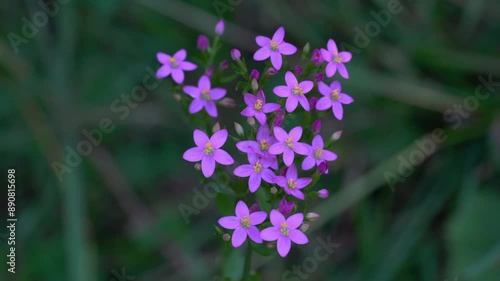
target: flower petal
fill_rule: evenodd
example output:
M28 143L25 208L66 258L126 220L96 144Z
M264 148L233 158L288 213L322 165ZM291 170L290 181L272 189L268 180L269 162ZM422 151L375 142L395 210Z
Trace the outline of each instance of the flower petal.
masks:
M254 191L255 193L260 186L261 184L261 178L260 174L254 172L250 175L248 184L250 192L254 193Z
M204 155L203 150L202 148L197 147L193 147L184 152L183 157L184 160L191 162L198 162L202 160Z
M262 61L268 59L271 54L271 50L267 47L263 47L256 51L253 57L254 60L257 61Z
M297 244L301 245L306 244L309 242L307 237L304 233L299 230L295 229L291 230L289 236L290 240L296 244Z
M291 247L291 241L288 237L282 236L278 237L277 248L279 254L281 257L285 257L289 252Z
M273 225L277 227L281 227L281 223L284 222L285 222L285 217L278 211L274 209L270 211L270 220Z
M288 135L284 129L280 127L274 127L273 133L274 131L274 136L275 136L277 140L281 141L285 141L288 137Z
M348 79L349 77L349 75L347 69L343 63L339 63L338 65L337 63L337 67L340 74L343 78Z
M226 89L218 88L213 88L215 89L211 89L209 93L213 101L214 100L218 100L222 98L226 95Z
M299 199L304 200L305 198L304 194L299 190L297 189L293 189L295 190L291 190L287 193Z
M223 146L226 141L228 136L228 131L225 129L223 129L216 132L211 136L210 141L213 147L213 148L217 149Z
M273 90L274 94L280 97L284 97L282 98L288 97L291 93L289 87L285 86L276 86Z
M298 81L295 76L291 71L287 71L285 75L285 79L286 83L289 87L294 87L297 83L298 85Z
M221 226L227 229L235 229L240 226L240 219L239 219L235 216L227 216L219 219L218 222Z
M263 240L268 241L273 241L277 240L280 236L280 232L278 228L274 227L270 227L261 231L260 236Z
M332 57L330 53L329 54L328 50L322 48L320 51L321 53L321 55L326 62L330 62L332 61Z
M210 90L211 86L211 83L209 77L205 75L204 75L202 76L201 76L198 82L198 87L200 91L209 90Z
M236 248L242 245L246 239L247 235L247 231L241 227L237 227L233 233L232 238L232 246Z
M353 98L346 94L342 93L340 94L339 95L339 101L343 104L349 104L353 102L354 101Z
M301 189L305 187L311 183L312 181L312 179L310 178L299 178L301 179L297 179L296 182L297 186L296 187L297 189Z
M252 166L253 165L245 164L237 167L233 172L236 176L241 177L249 177L253 172L254 174L254 170Z
M202 170L203 175L207 178L210 178L213 174L215 169L216 163L212 156L209 156L205 155L202 160L201 168Z
M309 170L313 168L315 166L316 162L314 157L313 156L309 156L305 158L302 164L302 169L305 170Z
M282 42L284 38L285 32L285 31L284 27L279 27L273 35L272 40L277 44L283 43Z
M346 63L350 61L352 57L352 54L349 52L341 52L337 55L341 58L342 62L342 63Z
M156 77L162 79L160 78L164 78L170 75L171 73L171 69L170 65L163 65L158 69L156 73Z
M235 212L237 217L241 219L242 218L246 216L249 216L249 210L247 206L244 202L245 201L239 200L235 208Z
M194 99L191 103L189 107L189 113L192 114L196 113L203 109L204 104L202 100L200 99Z
M318 89L321 94L327 97L330 97L331 95L332 90L328 85L323 82L319 82L318 85Z
M263 36L257 36L256 39L256 43L261 47L268 47L270 43L270 41L271 39L267 37Z
M183 70L182 70L178 68L174 68L170 71L172 71L172 77L174 81L178 84L182 84L182 83L184 80L184 74Z
M190 96L195 99L199 97L200 96L200 92L198 88L193 86L184 86L183 89L184 92Z
M244 101L248 106L252 106L252 108L255 104L257 99L256 96L253 95L249 93L245 93L244 96Z
M182 49L178 51L173 55L176 60L180 62L185 60L187 55L187 53L185 49Z
M193 63L185 61L179 64L179 68L185 71L191 71L197 69L197 65Z
M292 165L287 169L286 178L291 179L289 178L296 180L298 176L298 172L295 164Z
M158 52L156 55L157 59L160 63L169 65L170 64L170 60L171 56L162 52Z
M298 143L294 143L294 150L297 154L302 155L308 155L309 153L311 148L310 145L304 143L296 142Z
M278 104L274 103L266 103L268 104L264 104L262 108L262 112L266 113L270 113L275 111L282 107Z
M323 149L324 145L323 138L322 139L321 135L318 135L314 137L312 141L312 145L314 149L317 148Z
M265 220L267 217L267 213L264 211L256 211L258 212L254 212L249 215L250 219L251 225L258 225L265 221Z
M283 42L279 47L279 52L284 55L291 55L297 52L297 48L294 46L292 44Z
M303 130L301 126L296 126L290 131L289 136L290 137L292 137L292 141L295 142L299 141L302 136Z
M304 93L307 93L311 91L314 86L314 82L306 80L307 81L303 81L299 83L299 87L301 88Z
M338 49L336 44L334 40L333 39L329 39L328 44L327 42L327 46L329 53L334 54L334 53L338 53Z
M301 213L297 213L293 215L292 215L286 220L286 224L287 224L289 229L295 229L299 227L302 223L304 218L304 215Z
M258 111L255 112L255 117L261 125L264 124L266 124L267 119L266 115L262 112Z
M259 244L263 242L262 238L260 237L260 233L259 229L255 226L251 225L247 230L248 235L252 241Z
M288 112L292 112L297 108L298 104L298 100L296 96L291 95L287 98L286 105L286 109Z
M342 120L343 116L343 108L341 103L339 102L333 102L332 105L332 110L334 115L338 120Z
M267 182L271 184L274 184L274 179L276 175L269 169L263 169L260 174L261 174L262 179Z
M217 117L217 110L215 102L211 101L206 101L205 105L205 109L209 116L214 117L214 118Z
M254 108L250 106L248 106L240 113L242 116L249 117L254 116L256 112Z
M280 70L282 66L282 55L278 52L271 52L270 57L271 55L271 62L273 66L276 70Z
M308 111L310 110L310 106L309 102L305 96L298 96L298 101L304 109L304 110Z
M287 181L285 177L281 176L275 176L273 179L274 183L281 187L286 187L287 185Z
M327 150L323 150L322 155L324 160L328 161L332 161L336 160L338 156L333 152Z
M234 163L234 159L225 151L221 149L216 149L214 152L213 157L215 161L223 165L231 165Z
M332 107L332 100L328 97L323 97L319 99L316 105L316 109L322 111L320 110L325 110Z
M329 62L326 68L325 74L326 72L327 77L331 77L334 76L337 70L337 65L339 65L332 62Z
M275 143L270 147L268 151L269 153L274 155L278 155L283 153L285 149L285 145L282 143Z
M287 167L293 164L294 157L294 153L295 154L293 150L289 148L286 148L283 153L283 161Z
M202 131L198 129L195 129L193 133L193 137L195 144L199 147L204 148L206 144L209 140L208 136Z

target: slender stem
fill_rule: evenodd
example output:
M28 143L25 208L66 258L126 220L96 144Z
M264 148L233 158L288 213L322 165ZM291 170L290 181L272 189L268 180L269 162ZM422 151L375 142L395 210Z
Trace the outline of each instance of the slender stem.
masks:
M247 251L246 253L244 266L243 275L242 281L246 281L248 278L249 277L251 264L252 252L251 242L249 240L248 242Z

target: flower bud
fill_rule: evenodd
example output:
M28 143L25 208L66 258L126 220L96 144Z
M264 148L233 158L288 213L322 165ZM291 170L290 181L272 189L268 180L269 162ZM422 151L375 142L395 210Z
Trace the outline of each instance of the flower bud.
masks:
M307 219L305 220L311 221L315 221L319 219L320 217L320 215L316 213L312 212L308 213L307 213L305 217Z
M323 161L318 165L317 172L317 174L321 175L322 174L328 174L328 166L327 162Z
M251 213L255 212L260 211L260 208L258 202L255 202L249 209L249 213Z
M316 74L314 79L315 79L316 82L320 82L324 80L324 76L323 72L320 72Z
M283 115L279 115L274 119L273 124L276 127L280 127L282 124L284 120L284 119Z
M278 208L279 206L279 211L283 216L287 216L292 211L295 204L293 201L289 202L287 202L285 197L283 197L281 201L279 203Z
M342 130L341 130L334 132L330 138L332 141L336 141L340 138L342 134Z
M195 164L194 167L196 170L201 170L201 162L200 164L199 162Z
M257 91L259 87L257 80L254 78L253 80L252 78L251 86L252 90Z
M312 130L315 135L319 134L320 131L322 126L322 122L321 119L317 119L317 120L313 122L312 126Z
M209 39L204 35L202 34L201 36L200 34L197 40L197 47L200 51L205 52L207 50L210 43L209 44Z
M221 35L224 33L225 27L224 21L222 19L216 24L215 29L215 33L220 36Z
M305 223L301 225L299 229L303 232L307 232L309 229L310 225L306 223Z
M236 61L239 60L240 60L241 56L241 54L239 50L237 49L232 49L231 52L231 58Z
M303 72L303 68L299 65L297 65L294 69L295 74L297 75L301 75Z
M303 52L304 54L308 54L310 51L310 46L309 41L308 44L307 42L303 48Z
M223 236L223 240L226 241L230 241L231 237L231 235L227 233L226 232Z
M253 117L249 117L247 118L247 122L250 126L254 127L252 126L255 126L256 122L255 124L255 118Z
M280 176L281 176L285 177L288 169L286 166L285 168L280 171Z
M182 98L180 97L182 96L176 93L174 94L172 95L174 96L172 96L174 100L179 101L181 101Z
M217 103L224 107L228 108L232 108L236 107L236 102L231 98L227 97L222 99Z
M214 68L213 66L209 66L206 70L204 74L205 75L208 77L211 77L214 73Z
M328 198L329 194L328 190L324 189L322 189L318 191L318 194L319 198L325 199Z
M213 133L214 133L220 130L220 125L218 121L213 127L212 129Z
M277 74L278 72L275 68L271 67L267 69L267 72L268 76L272 77L273 76Z
M253 69L250 74L250 78L253 79L259 79L260 75L260 73L255 69Z
M277 194L278 191L276 187L273 186L273 188L272 186L270 190L271 194Z
M267 244L267 248L270 249L274 249L276 247L276 243L274 242L268 242Z
M234 122L234 125L237 135L243 137L244 135L244 131L243 127L239 124L240 123Z
M224 70L228 68L229 66L229 62L228 60L224 60L220 62L219 67L220 70Z
M275 111L276 116L280 116L284 117L285 113L283 109L281 108L279 108L279 109Z
M315 49L312 54L311 61L316 65L318 65L324 62L324 60L319 49Z

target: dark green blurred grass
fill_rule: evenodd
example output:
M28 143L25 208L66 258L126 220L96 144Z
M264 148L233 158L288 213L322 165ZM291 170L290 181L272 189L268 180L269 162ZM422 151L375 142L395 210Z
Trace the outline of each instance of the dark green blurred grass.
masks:
M14 279L3 270L1 280L112 280L112 271L124 268L138 280L207 280L222 268L226 271L235 270L241 257L237 251L231 257L232 263L223 266L217 250L224 244L212 234L217 212L214 202L187 226L177 209L180 202L191 204L200 174L180 158L191 142L192 125L167 91L169 82L163 82L122 122L109 108L113 101L142 83L146 67L156 68L155 53L161 51L171 53L183 47L194 55L198 33L211 33L217 18L213 1L72 1L28 44L21 45L19 54L13 53L5 35L0 43L0 133L1 168L16 167L18 175L18 273ZM345 133L334 149L340 157L320 183L331 191L331 198L315 207L323 219L312 224L311 238L331 236L341 247L311 275L310 280L476 280L495 281L500 279L499 178L499 99L497 90L455 131L443 119L443 112L474 93L479 75L500 76L498 3L494 1L402 1L405 8L347 65L352 78L343 82L343 89L357 100L348 107L342 124L331 119L324 120L324 137L341 128ZM251 55L255 48L252 35L271 34L280 24L286 27L288 40L298 45L310 42L313 48L323 47L329 37L352 45L356 26L363 28L373 18L370 12L385 9L387 1L261 1L244 1L232 11L224 14L227 24L225 54L234 46ZM118 128L60 184L49 165L66 145L73 145L82 137L78 132L95 128L103 117L111 118ZM384 180L384 171L397 169L397 156L403 151L413 151L415 139L431 132L435 128L445 128L449 139L392 193ZM257 259L255 265L265 281L280 279L283 271L299 264L314 250L312 243L285 259ZM29 17L39 9L35 1L0 3L2 33L21 32L23 16ZM234 121L244 122L236 110L222 109L220 123L231 130ZM2 240L0 261L5 265L6 244ZM240 94L229 90L229 95L241 102ZM196 81L194 74L187 81Z

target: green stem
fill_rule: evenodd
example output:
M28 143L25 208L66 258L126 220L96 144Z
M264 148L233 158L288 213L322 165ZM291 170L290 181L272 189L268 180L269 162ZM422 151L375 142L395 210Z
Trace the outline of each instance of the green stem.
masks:
M250 272L251 261L252 255L252 249L250 241L248 241L247 251L246 253L244 266L243 275L242 281L246 281L248 279Z

